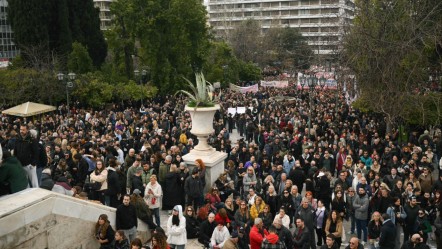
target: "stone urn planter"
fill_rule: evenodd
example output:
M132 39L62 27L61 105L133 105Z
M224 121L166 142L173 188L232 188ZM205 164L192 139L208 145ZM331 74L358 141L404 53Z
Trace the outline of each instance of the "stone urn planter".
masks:
M199 142L194 148L194 150L204 152L210 152L215 150L207 142L208 136L214 132L213 125L213 119L216 111L220 109L220 107L217 103L214 107L197 107L199 108L185 106L185 111L189 111L192 122L192 127L190 131L193 135L197 136Z

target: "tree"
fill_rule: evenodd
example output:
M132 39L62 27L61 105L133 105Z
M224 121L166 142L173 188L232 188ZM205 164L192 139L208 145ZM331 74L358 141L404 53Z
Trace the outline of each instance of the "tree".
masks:
M233 30L228 39L229 43L232 47L235 54L237 58L246 62L262 63L260 58L262 42L261 27L259 21L251 19L247 20L242 22Z
M261 73L260 68L253 63L240 60L234 56L232 48L228 44L224 42L212 42L210 47L211 47L209 54L203 68L206 73L206 79L210 82L221 82L224 87L228 87L228 83L235 83L239 81L253 81L261 79Z
M36 62L35 58L51 56L56 57L60 65L51 65L66 70L67 56L71 51L72 41L77 41L86 46L95 66L99 68L104 61L107 52L107 47L102 33L100 29L99 13L98 9L94 8L92 0L37 0L33 1L19 0L8 0L8 19L14 32L15 41L20 48L23 57L28 67L41 68L39 64L31 64Z
M76 42L72 45L73 49L68 58L68 67L69 71L79 74L90 72L93 70L92 60L89 55L87 49L81 43L77 42Z
M263 61L265 65L272 65L278 62L281 66L281 70L308 69L314 55L313 52L309 46L306 38L302 36L298 29L287 27L284 28L280 27L269 28L265 35L264 34L262 49L264 56Z
M1 91L0 101L1 105L13 105L29 101L34 101L46 103L50 103L51 104L61 100L64 96L63 91L63 87L53 75L49 73L27 68L19 68L15 69L0 70L0 93Z
M8 19L14 32L14 38L16 43L21 47L29 47L39 45L49 49L49 32L48 21L50 16L47 10L51 8L50 0L37 0L33 1L21 0L8 0Z
M441 103L430 99L442 98L441 93L421 94L417 97L417 90L428 80L429 68L440 67L442 57L437 48L441 45L442 37L442 2L435 0L421 0L417 1L401 0L382 1L378 0L360 0L355 2L357 13L352 27L349 34L345 37L343 54L347 66L355 72L362 102L370 110L385 114L388 126L398 119L409 121L414 117L421 117L417 122L421 124L440 123L441 113ZM425 117L438 117L430 119ZM433 113L436 109L438 113Z
M114 39L113 55L124 61L126 74L132 76L131 59L132 54L139 63L139 67L144 66L149 67L152 77L152 83L159 88L161 93L169 93L182 88L181 76L189 77L196 71L200 71L203 66L209 45L209 38L207 30L205 9L200 0L176 0L154 1L134 0L118 1L112 2L111 11L116 18L111 29L114 38L121 38L121 43ZM115 50L116 46L122 48L124 55ZM130 47L137 41L138 46Z
M86 73L88 74L79 75L75 81L75 86L72 93L74 98L75 98L85 105L93 107L103 107L107 103L111 102L113 95L114 90L114 86L111 85L104 81L99 73Z
M100 29L99 9L95 7L92 0L69 0L69 26L72 33L72 40L82 43L86 47L95 67L99 69L107 57L107 45L103 33Z

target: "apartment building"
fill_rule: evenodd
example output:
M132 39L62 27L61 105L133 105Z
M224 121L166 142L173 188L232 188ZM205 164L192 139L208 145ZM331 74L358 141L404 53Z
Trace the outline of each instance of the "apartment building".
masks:
M0 68L7 67L10 60L19 54L19 49L15 44L13 40L13 32L9 23L7 19L8 4L7 0L0 0Z
M112 0L94 0L94 5L95 7L100 9L99 17L100 19L100 29L102 30L106 30L110 27L111 21L111 17L110 6L112 2Z
M218 37L226 38L230 30L234 29L237 24L248 19L254 19L260 22L263 32L272 27L291 27L298 28L303 36L307 37L308 43L316 54L330 54L335 52L339 47L339 42L347 28L351 23L354 17L354 0L205 0L209 16L209 24L213 29Z

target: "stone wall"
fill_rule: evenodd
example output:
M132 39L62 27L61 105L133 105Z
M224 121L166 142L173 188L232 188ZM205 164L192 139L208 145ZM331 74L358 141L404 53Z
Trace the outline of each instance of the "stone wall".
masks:
M95 224L100 214L107 214L113 228L115 228L115 209L101 205L55 193L41 189L29 189L18 193L0 198L0 249L31 248L40 249L61 249L80 249L99 248L98 242L94 239L93 232ZM138 237L145 241L151 236L146 225L138 220Z

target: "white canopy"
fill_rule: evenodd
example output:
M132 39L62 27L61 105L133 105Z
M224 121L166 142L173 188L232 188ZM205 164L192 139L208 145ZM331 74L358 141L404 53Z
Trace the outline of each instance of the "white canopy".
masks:
M4 114L23 117L27 117L37 115L43 113L52 111L56 110L56 107L37 103L30 102L26 102L26 103L21 104L11 108L3 111L2 113Z

